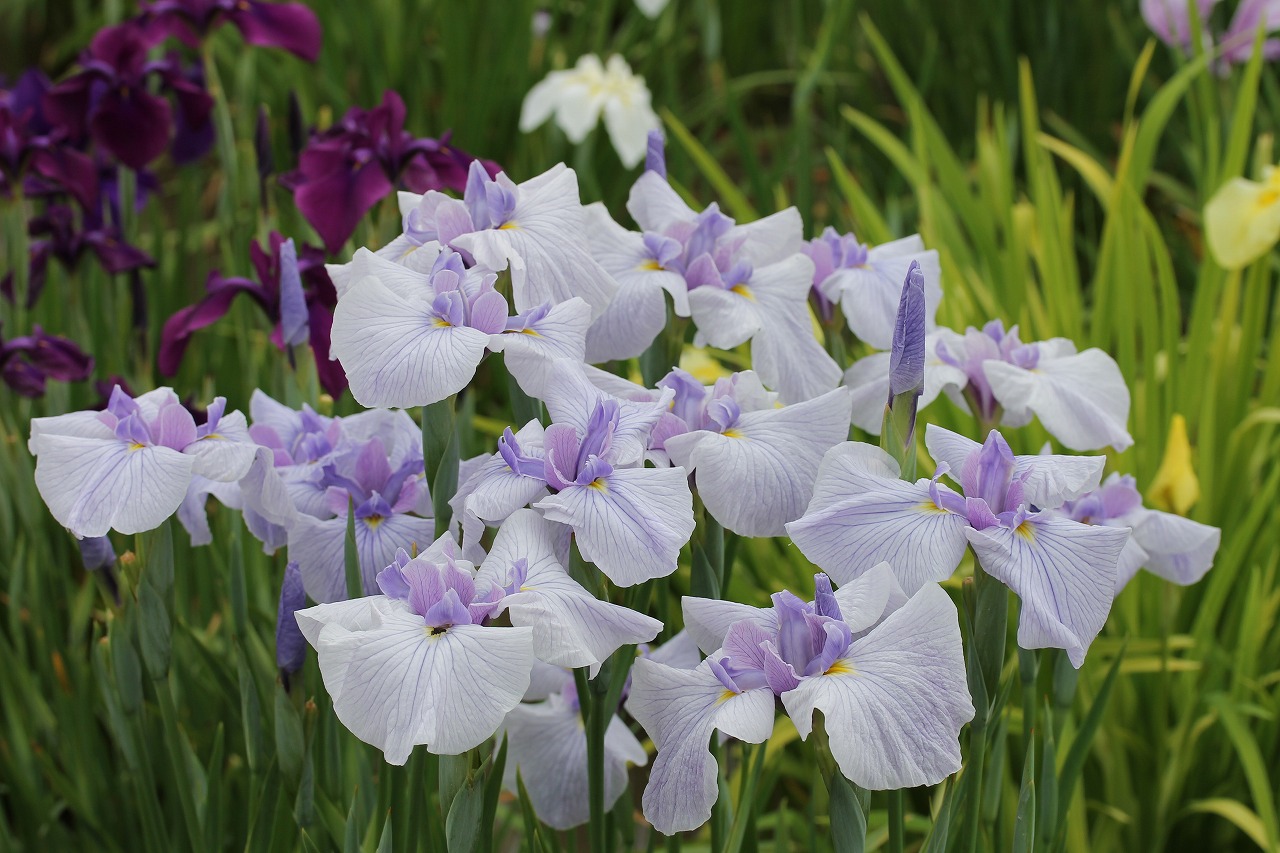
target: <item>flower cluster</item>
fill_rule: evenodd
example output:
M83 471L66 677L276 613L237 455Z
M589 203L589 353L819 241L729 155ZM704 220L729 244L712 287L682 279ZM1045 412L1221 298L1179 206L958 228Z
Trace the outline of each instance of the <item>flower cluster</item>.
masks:
M619 226L602 205L581 205L575 172L562 165L522 182L408 137L402 104L392 98L313 139L295 180L299 196L336 194L352 203L319 229L331 249L345 242L361 214L394 184L427 174L423 193L400 193L401 233L387 244L325 268L322 252L273 235L269 250L254 244L258 281L211 275L205 298L166 323L161 366L173 372L191 335L223 316L237 293L247 293L269 316L282 349L310 341L321 377L340 375L367 411L337 418L254 393L250 423L218 398L200 421L166 388L134 398L117 387L106 409L35 420L30 439L39 490L56 518L80 538L87 566L113 562L109 532L138 533L176 514L198 545L209 541L208 496L237 511L268 553L287 548L278 615L277 665L287 686L304 667L309 644L340 721L399 765L419 746L449 756L507 740L506 786L526 786L537 816L556 829L598 820L626 790L627 766L650 762L627 714L656 747L643 797L644 816L662 834L695 828L710 819L719 790L714 733L752 745L770 739L780 709L807 741L820 710L833 771L868 790L936 784L961 768L960 731L977 713L956 604L944 587L971 551L984 591L1007 586L1021 601L1017 640L1022 649L1057 649L1079 668L1123 587L1143 567L1178 584L1196 583L1213 564L1219 530L1142 504L1133 477L1105 473L1106 457L1015 453L1016 429L1035 418L1068 449L1129 448L1129 391L1114 359L1061 338L1026 343L998 319L960 334L935 323L943 293L938 256L917 235L874 248L830 229L808 242L794 208L742 225L712 205L693 211L667 181L660 136L647 139L647 165L627 200L639 232ZM725 537L787 537L817 569L812 594L770 588L770 608L715 597L744 590L725 582ZM505 374L513 423L483 414L490 452L462 459L452 417L488 402L493 378ZM930 423L923 430L931 474L916 479L916 412L944 393L974 419L981 442ZM649 592L670 589L687 548L694 594L679 602L683 634L645 613ZM698 377L679 356L686 346L730 349L752 368ZM66 370L77 362L66 347L10 342L17 352L58 351L42 370ZM832 356L857 339L865 355L849 366ZM840 346L823 347L811 305ZM880 437L880 446L849 440L852 427Z

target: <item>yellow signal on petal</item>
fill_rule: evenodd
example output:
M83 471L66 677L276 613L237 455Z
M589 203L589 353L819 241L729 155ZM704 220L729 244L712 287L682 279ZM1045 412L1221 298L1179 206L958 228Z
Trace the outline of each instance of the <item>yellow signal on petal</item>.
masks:
M1174 414L1163 460L1146 494L1147 500L1157 508L1185 515L1198 500L1200 495L1199 482L1192 465L1192 450L1188 439L1185 418L1180 414Z
M1242 178L1234 178L1218 190L1205 206L1204 215L1205 237L1214 259L1225 269L1233 270L1242 268L1264 256L1280 241L1280 169L1267 167L1262 183Z

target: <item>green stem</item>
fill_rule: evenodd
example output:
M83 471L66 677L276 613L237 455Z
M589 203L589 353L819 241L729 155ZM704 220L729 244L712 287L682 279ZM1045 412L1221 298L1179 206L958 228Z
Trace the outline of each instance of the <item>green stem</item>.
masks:
M449 502L457 492L458 481L459 451L456 414L456 394L422 408L422 427L425 473L432 497L435 522L435 532L437 537L448 530L452 515L452 510Z
M888 824L889 834L888 847L889 853L903 853L905 837L904 794L901 789L888 791Z
M967 850L973 853L982 849L979 844L981 820L982 784L986 749L985 726L973 726L970 730L969 745L969 765L965 772L972 775L967 784L967 818L968 840Z

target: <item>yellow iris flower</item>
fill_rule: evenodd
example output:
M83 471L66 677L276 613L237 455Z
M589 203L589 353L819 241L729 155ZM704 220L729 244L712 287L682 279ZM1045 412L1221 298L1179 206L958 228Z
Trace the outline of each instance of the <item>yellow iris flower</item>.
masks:
M1205 233L1209 248L1217 262L1224 268L1230 270L1240 269L1267 254L1280 240L1280 169L1268 167L1264 170L1261 182L1240 178L1233 179L1219 189L1206 205L1204 213Z

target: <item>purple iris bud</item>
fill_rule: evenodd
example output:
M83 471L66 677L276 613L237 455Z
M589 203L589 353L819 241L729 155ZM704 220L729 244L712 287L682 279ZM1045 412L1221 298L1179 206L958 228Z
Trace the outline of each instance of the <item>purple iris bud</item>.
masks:
M890 358L890 403L903 395L918 397L923 393L926 332L926 312L924 275L918 262L913 260L909 267L900 299Z
M667 179L667 173L665 159L665 144L661 130L654 129L649 131L647 138L647 142L645 162L645 172L656 172L660 178Z
M281 338L286 346L296 346L306 342L308 338L308 314L305 295L298 266L297 253L293 239L289 238L280 246L280 308Z
M77 540L83 565L86 570L93 571L109 568L114 564L117 558L109 537L105 536L85 537Z
M815 589L815 611L821 616L839 620L843 618L829 577L824 573L819 572L814 575Z
M276 632L276 662L288 690L288 677L301 669L304 663L307 643L294 616L295 612L306 607L306 602L302 574L297 562L290 561L286 565L279 599Z

